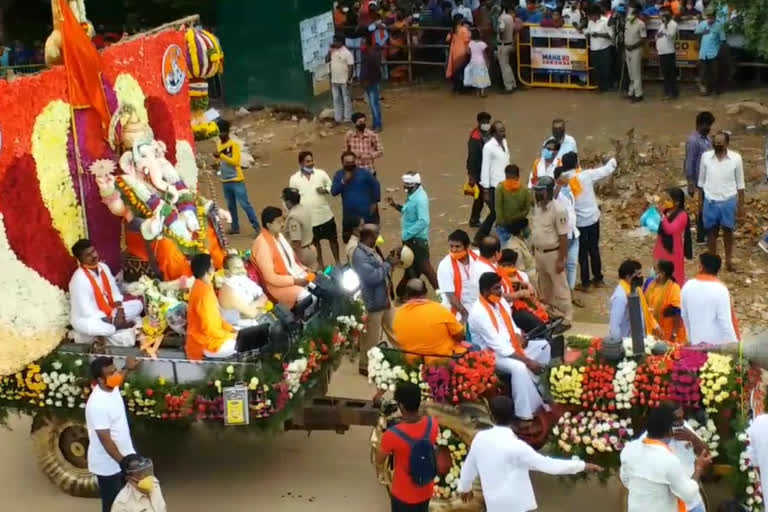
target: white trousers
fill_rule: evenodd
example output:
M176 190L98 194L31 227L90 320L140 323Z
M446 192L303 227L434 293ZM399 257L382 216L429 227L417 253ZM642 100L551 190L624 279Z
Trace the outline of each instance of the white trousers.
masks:
M505 90L510 91L514 90L517 86L514 71L511 62L511 57L515 54L515 44L507 44L498 46L498 59L502 75Z
M502 357L496 356L496 368L503 373L510 375L511 379L511 394L514 404L516 416L523 420L531 420L536 412L543 406L543 400L537 388L539 377L531 372L522 361L511 357ZM524 350L527 357L545 366L551 362L551 349L549 343L544 339L529 340L528 345Z
M631 51L625 51L626 62L629 78L629 83L628 96L633 97L643 97L642 80L642 50L639 48Z
M117 330L114 325L106 322L100 317L90 317L86 318L72 318L71 322L75 332L75 343L91 343L96 336L102 336L106 338L108 345L126 347L134 346L136 341L135 332L132 328ZM126 321L134 323L139 320L144 306L140 300L129 300L123 302L122 306L125 314Z
M236 339L233 338L224 342L217 352L211 352L207 350L203 352L205 357L213 359L226 358L233 356L236 352Z

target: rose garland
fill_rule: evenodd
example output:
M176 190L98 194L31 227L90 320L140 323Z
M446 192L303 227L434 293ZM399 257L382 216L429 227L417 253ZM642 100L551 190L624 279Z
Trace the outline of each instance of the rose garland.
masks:
M742 444L742 449L739 455L739 459L738 463L741 474L746 476L746 485L743 489L743 496L744 500L742 504L747 512L760 512L764 510L763 501L763 495L760 477L754 466L754 464L750 457L751 452L749 436L744 432L737 435L737 441Z
M635 393L635 384L637 364L634 360L623 360L618 364L613 383L616 405L616 410L629 410L632 406L632 399Z
M458 496L457 489L462 465L468 453L468 449L466 445L456 433L447 428L442 428L439 434L436 442L438 449L438 457L440 457L440 452L445 449L449 450L451 464L450 468L445 475L439 475L435 477L435 485L433 497L446 499Z
M635 388L635 394L631 401L632 405L646 406L650 408L659 406L661 402L667 399L669 393L668 388L670 379L669 374L673 361L667 354L663 356L648 356L644 364L639 365L636 371Z
M583 391L582 383L584 379L583 371L585 369L567 365L562 365L553 368L550 374L550 389L553 400L557 403L561 404L580 405Z
M707 360L707 354L697 350L687 350L683 349L681 353L680 359L674 363L671 373L671 383L669 387L670 398L678 402L685 407L693 407L698 405L701 399L701 394L700 381L698 373Z
M614 390L614 378L616 370L612 365L593 363L585 367L583 384L582 405L583 409L590 409L594 411L613 411L616 407L615 400L616 394Z
M706 423L702 424L692 418L687 420L688 424L699 438L706 443L710 451L712 458L716 458L719 454L718 450L720 445L720 437L717 433L717 427L712 419L707 419Z
M598 411L583 411L576 414L566 413L559 419L557 424L552 431L552 439L556 441L553 447L567 457L576 456L587 459L600 454L615 454L615 458L634 434L629 420L619 418L617 414Z
M451 384L454 390L452 400L454 404L464 401L476 401L487 391L496 387L498 380L495 374L495 356L493 350L482 350L484 351L469 352L465 354L456 361L452 362L452 377Z
M699 375L701 386L702 403L706 408L707 412L712 413L717 412L724 402L731 397L732 388L729 378L733 370L732 364L733 360L731 356L711 352L707 354L707 360L702 367Z

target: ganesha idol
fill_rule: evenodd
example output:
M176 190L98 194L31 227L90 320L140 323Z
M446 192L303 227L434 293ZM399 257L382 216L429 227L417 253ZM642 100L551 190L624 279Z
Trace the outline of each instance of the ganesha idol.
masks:
M94 175L102 200L113 214L123 218L126 224L126 245L128 254L134 259L148 263L150 269L165 280L172 280L191 275L189 257L201 252L210 253L217 268L221 267L225 254L223 247L220 221L231 222L229 212L217 208L214 202L200 197L185 184L173 164L166 159L166 145L155 138L148 124L139 120L134 109L124 105L113 117L109 140L116 141L117 125L121 125L120 143L113 143L114 149L124 149L119 161L120 172L116 172L115 163L111 160L98 160L92 164L89 170Z

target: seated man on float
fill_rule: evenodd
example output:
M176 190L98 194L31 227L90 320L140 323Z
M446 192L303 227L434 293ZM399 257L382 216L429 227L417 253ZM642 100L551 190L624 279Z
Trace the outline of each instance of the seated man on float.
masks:
M442 305L452 312L460 322L466 322L468 315L468 310L472 307L473 301L470 280L470 272L471 264L479 255L470 249L470 237L464 230L456 230L448 236L449 253L439 263L437 269L437 278L440 291L442 295Z
M307 297L309 293L305 287L314 276L302 265L298 261L291 246L282 233L283 226L285 221L282 211L276 207L268 206L263 211L261 217L263 229L254 241L252 247L251 260L256 267L268 295L275 301L289 309L293 308L297 302Z
M239 327L249 327L257 324L256 318L265 313L268 300L262 289L258 284L248 277L244 262L238 254L230 254L224 258L224 276L220 281L217 277L218 293L218 298L225 320Z
M236 354L236 329L223 319L212 283L214 269L211 256L207 254L198 254L192 258L191 266L195 278L195 282L189 295L187 315L187 328L185 348L188 360L201 360L205 357L210 358L226 358Z
M528 274L516 268L516 264L518 260L518 255L513 249L503 249L498 264L505 289L512 289L511 293L505 294L505 298L512 307L512 316L515 323L521 328L523 332L527 333L549 322L549 316L544 305L538 300L535 288L531 283Z
M428 290L426 284L420 279L414 278L409 280L406 284L405 296L406 302L396 311L393 322L393 328L395 340L399 348L403 351L415 354L435 356L451 356L464 353L468 350L462 343L464 339L464 327L457 320L453 314L438 302L427 299ZM429 364L431 358L425 358L425 362Z
M497 370L511 377L511 395L514 401L517 416L524 422L530 421L544 402L537 388L539 377L550 362L551 352L549 343L545 340L527 340L513 321L509 304L503 297L502 278L496 273L489 272L482 275L479 280L480 297L470 311L468 325L472 342L482 349L491 349L495 353Z
M124 300L122 295L108 266L100 261L98 253L89 240L81 239L73 245L71 251L79 264L70 281L69 288L71 307L70 322L75 332L75 343L91 343L96 338L104 338L109 346L133 347L136 342L135 324L144 309L140 300Z

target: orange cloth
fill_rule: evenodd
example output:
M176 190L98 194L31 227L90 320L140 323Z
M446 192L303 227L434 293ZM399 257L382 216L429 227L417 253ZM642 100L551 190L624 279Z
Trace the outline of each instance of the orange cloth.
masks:
M503 306L499 304L498 307L503 320L510 336L510 342L516 354L520 355L524 355L524 351L514 327L511 317ZM482 295L480 298L481 303L486 310L493 325L497 332L499 332L499 326L491 305Z
M186 354L189 360L203 360L204 351L217 352L224 342L235 338L235 331L233 327L222 319L217 299L212 284L196 279L189 296L187 316Z
M504 190L511 192L515 191L520 189L521 185L519 179L506 179L502 182Z
M216 235L215 229L213 227L209 222L207 230L207 237L210 255L211 255L214 268L218 270L222 268L226 255L226 251L222 248Z
M664 311L670 306L679 309L681 308L681 288L676 282L669 280L664 285L660 285L654 280L645 291L646 301L649 307L649 311L654 317L658 323L664 335L664 340L669 341L672 339L672 335L676 334L675 342L686 342L686 333L683 321L679 314L673 317L668 316L664 316ZM675 322L679 322L678 330L675 330Z
M538 182L538 166L542 159L537 157L534 162L532 168L531 183L535 186ZM560 159L555 160L555 167L559 167L562 166Z
M652 335L657 325L658 325L655 318L650 312L646 298L641 289L637 288L637 292L640 299L646 331L646 335ZM628 297L631 293L630 284L622 279L619 284Z
M642 440L644 444L663 447L664 448L671 453L674 454L674 453L668 445L660 441L653 439L646 438ZM686 512L687 508L683 500L677 497L677 508L678 512Z
M83 266L83 270L89 281L92 287L93 291L99 310L103 312L110 319L115 307L115 303L113 297L110 283L105 271L101 269L100 273L102 284L102 288L99 287L91 271L88 267ZM96 269L98 269L98 265L97 263Z
M274 236L268 234L267 229L263 228L258 237L253 241L251 260L257 269L264 288L266 288L267 294L280 304L290 308L294 306L299 294L304 289L294 284L294 278L286 269Z
M451 257L451 261L453 274L454 295L458 301L461 301L462 294L463 288L463 284L460 270L458 261L455 258ZM465 251L470 258L470 262L477 259L478 255L472 251ZM457 311L453 306L451 309L452 314L456 315Z
M733 305L733 301L731 297L731 314L733 326L737 336L737 340L741 341L741 337L738 319L736 316L735 309ZM700 274L695 277L697 280L713 282L718 282L723 283L718 278L712 275L706 274Z
M420 354L438 356L448 356L465 353L467 349L459 344L454 337L464 332L464 328L456 319L454 315L441 304L430 300L413 300L406 303L396 311L393 321L393 332L399 348L405 351ZM425 357L425 364L430 364L430 359L440 363L440 358L433 358ZM408 355L406 359L413 360L417 357Z
M581 183L577 176L579 172L581 172L580 168L574 170L574 175L569 179L568 183L574 198L578 198L583 192L583 188Z
M107 138L111 117L105 95L101 76L103 71L103 66L100 55L83 28L72 12L68 0L58 0L63 20L61 28L61 44L66 75L69 102L73 109L93 108L99 116L104 137Z
M465 65L469 58L469 44L471 37L469 29L462 24L457 31L451 34L450 45L450 51L446 71L446 78L451 78L455 72L458 72L463 65Z
M164 280L169 281L175 280L183 276L190 277L192 274L190 263L186 256L181 252L176 244L171 240L167 238L162 238L159 240L153 241L150 245L154 253L155 259L158 269L161 273ZM147 245L143 237L138 232L132 231L126 231L125 238L127 252L132 256L142 261L149 261L149 256L147 252ZM219 264L216 268L220 268Z

